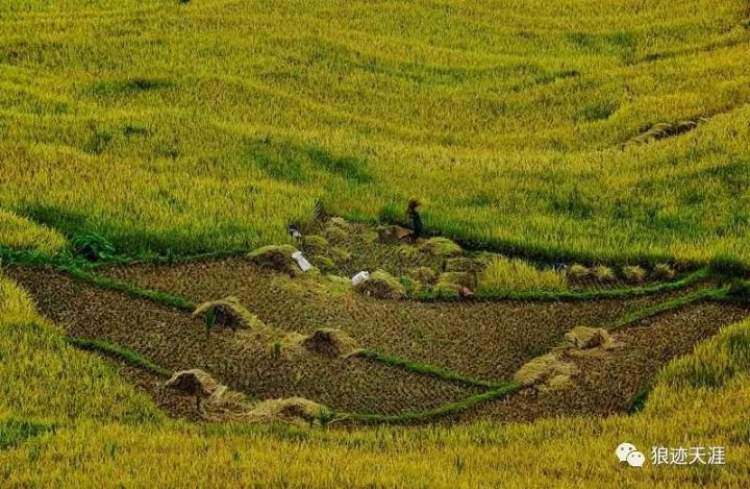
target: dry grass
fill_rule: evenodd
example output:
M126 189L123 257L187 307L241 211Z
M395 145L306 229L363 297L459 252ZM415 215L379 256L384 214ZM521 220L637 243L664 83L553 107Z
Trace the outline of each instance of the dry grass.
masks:
M213 301L209 301L198 305L192 315L194 317L203 317L208 327L216 325L228 327L235 329L240 328L249 329L255 331L268 332L268 328L258 317L243 306L238 298L233 296L230 296L223 299Z
M394 277L384 270L377 270L370 274L367 280L354 287L354 290L364 295L382 299L391 299L396 300L405 298L406 294L404 286Z
M647 272L641 267L636 265L634 266L626 266L622 268L622 275L626 282L634 284L638 284L643 283L647 276Z
M573 363L562 360L559 353L550 353L534 358L525 364L513 375L513 379L517 382L525 386L539 385L541 384L552 389L558 389L563 388L569 385L573 376L578 372L577 367Z

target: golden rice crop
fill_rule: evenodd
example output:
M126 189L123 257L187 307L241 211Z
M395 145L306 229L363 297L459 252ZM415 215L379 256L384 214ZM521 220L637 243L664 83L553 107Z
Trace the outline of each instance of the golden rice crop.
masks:
M525 261L500 256L492 259L482 273L479 280L479 288L488 291L517 290L565 290L568 286L565 274L551 269L539 270Z
M107 237L121 253L188 252L256 246L286 241L285 224L310 218L319 199L329 211L360 220L401 212L410 197L420 199L426 229L499 247L543 250L547 255L636 262L640 258L706 261L719 254L750 262L747 204L750 98L745 0L693 0L675 5L663 1L559 2L526 1L522 4L489 0L445 6L427 2L392 2L382 10L367 2L286 2L203 0L181 5L159 2L69 0L65 2L14 2L0 6L3 27L0 41L0 206L71 235L94 231ZM686 134L623 150L622 145L651 125L702 118L709 120ZM6 246L15 242L0 234Z

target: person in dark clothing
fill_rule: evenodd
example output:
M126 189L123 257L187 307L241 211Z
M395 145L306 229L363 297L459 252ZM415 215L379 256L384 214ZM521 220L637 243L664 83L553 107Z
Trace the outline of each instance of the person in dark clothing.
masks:
M420 216L417 209L419 208L420 202L416 200L411 200L408 205L407 210L407 217L411 225L412 230L416 238L418 238L422 235L423 229L423 224Z

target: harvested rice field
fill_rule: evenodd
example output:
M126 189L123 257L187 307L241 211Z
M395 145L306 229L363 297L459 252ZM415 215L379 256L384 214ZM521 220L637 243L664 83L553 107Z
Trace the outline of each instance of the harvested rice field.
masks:
M159 264L137 264L97 267L95 275L130 287L131 293L98 285L50 268L9 267L4 272L33 295L41 312L61 327L74 339L103 341L133 351L172 373L200 368L231 389L256 400L304 397L324 405L338 421L348 422L346 414L389 417L388 422L409 424L414 422L529 421L544 417L566 415L606 415L630 411L638 394L650 386L659 370L672 359L690 352L693 346L750 313L750 307L690 299L686 305L671 304L716 286L711 280L699 280L674 290L624 298L517 299L393 300L365 296L332 275L287 275L288 266L277 264L275 271L246 256ZM572 380L561 388L531 385L453 412L410 420L410 413L426 413L479 396L514 380L514 374L531 360L561 349L563 361L573 367ZM195 305L231 296L269 331L211 326L187 309L134 294L138 290L161 291ZM188 397L164 388L164 379L131 366L123 373L153 397L159 405L176 417L201 418ZM362 349L372 354L343 354L305 347L299 340L319 330L340 331L353 341L352 350ZM564 349L566 333L578 326L591 326L611 330L612 348ZM460 379L448 379L373 358L373 354L455 373ZM376 255L401 250L404 244L376 244ZM431 265L439 274L440 260L429 258L419 266ZM591 293L615 290L610 287L587 290Z

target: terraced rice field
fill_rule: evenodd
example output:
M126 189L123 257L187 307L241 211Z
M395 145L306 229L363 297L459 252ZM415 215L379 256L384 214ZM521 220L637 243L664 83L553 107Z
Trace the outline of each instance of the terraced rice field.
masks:
M398 301L376 299L332 286L321 277L294 277L260 268L244 257L172 263L99 267L96 274L141 288L168 292L195 304L233 295L271 329L308 335L319 328L335 328L347 333L363 348L424 365L438 366L487 385L507 383L523 364L558 347L567 331L581 324L612 328L625 318L712 285L700 282L686 289L627 299L572 300ZM42 312L76 338L103 340L135 351L170 371L200 368L253 399L304 397L323 404L336 412L396 416L414 412L427 412L483 393L489 387L437 378L363 357L331 357L282 345L276 351L271 340L259 332L215 328L208 332L202 318L192 318L189 311L85 283L53 269L14 267L5 272L34 295ZM613 333L620 349L565 354L580 370L572 387L558 391L532 388L455 413L442 421L525 420L564 414L611 414L628 410L637 394L649 385L660 368L676 357L689 352L696 343L715 334L722 326L741 320L750 308L709 302L698 302L660 314L644 314L644 318ZM124 372L173 414L196 418L190 402L162 387L163 379L129 367Z
M750 124L750 2L744 0L133 0L0 0L0 487L84 489L147 487L410 488L644 487L745 489L750 462ZM649 455L653 446L727 448L721 463L626 466L611 454L625 440Z

